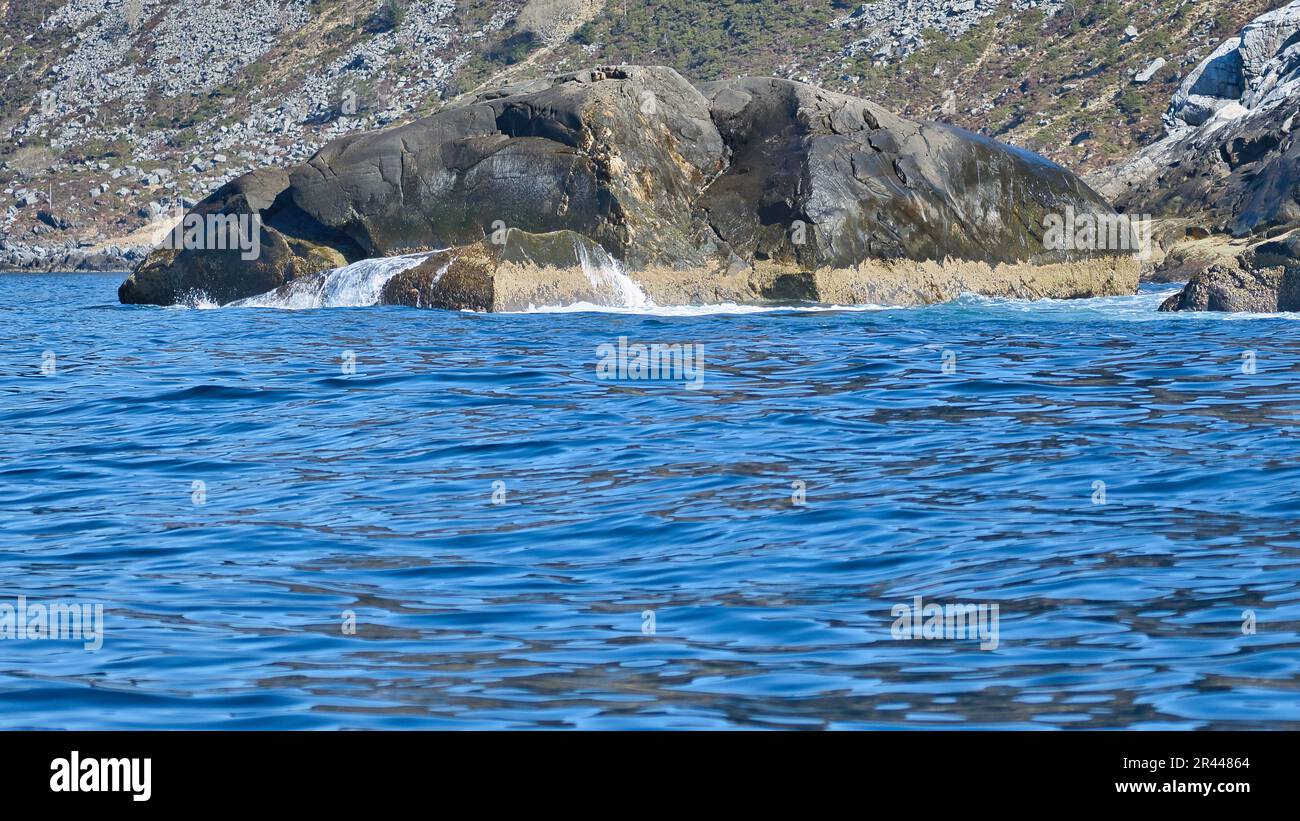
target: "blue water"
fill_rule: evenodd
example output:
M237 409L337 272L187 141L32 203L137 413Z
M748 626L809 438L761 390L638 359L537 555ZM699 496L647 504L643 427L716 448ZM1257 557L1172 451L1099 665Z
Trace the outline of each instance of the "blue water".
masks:
M1300 322L1294 317L1158 316L1159 293L1074 303L970 299L925 309L660 315L603 313L483 315L390 308L196 310L117 306L113 275L2 275L0 287L0 602L98 602L105 608L103 647L89 652L80 640L0 640L0 728L1111 728L1300 728ZM595 347L622 337L704 345L704 386L598 380ZM1000 645L987 651L971 640L895 640L892 607L917 595L938 603L997 603ZM343 374L344 351L355 352L356 374ZM1255 351L1256 372L1243 373L1244 351Z

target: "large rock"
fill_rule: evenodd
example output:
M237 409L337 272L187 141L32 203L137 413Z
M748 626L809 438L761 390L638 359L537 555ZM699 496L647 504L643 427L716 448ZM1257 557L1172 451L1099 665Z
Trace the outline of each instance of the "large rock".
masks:
M122 301L166 304L198 292L219 304L259 294L347 261L443 249L423 266L396 277L383 298L412 304L502 310L528 300L586 301L606 293L607 282L589 285L595 251L611 258L594 266L626 273L657 300L877 297L898 305L950 298L965 290L1021 296L1082 296L1133 291L1138 266L1124 253L1046 247L1043 227L1051 215L1113 216L1110 206L1072 174L1044 159L955 128L906 121L871 103L788 80L749 78L695 87L667 68L624 66L580 72L493 90L405 126L339 139L290 172L268 170L236 180L196 207L196 212L256 214L262 222L262 255L252 261L226 249L160 250L149 257L122 287Z
M622 274L616 262L598 244L571 230L536 235L511 228L500 242L481 241L476 244L435 253L419 265L396 275L385 284L380 302L418 307L484 311L522 310L534 306L585 303L596 305L621 305L626 295L617 278Z
M571 229L594 240L634 267L663 263L698 265L719 251L693 203L710 178L725 168L725 147L711 121L707 100L672 70L630 67L581 73L499 89L404 127L345 138L330 144L289 176L292 200L305 214L356 242L370 257L426 247L441 248L471 244L496 231L514 228L534 233Z
M1040 157L951 126L906 121L869 102L785 80L750 78L704 86L715 122L730 152L727 168L698 198L714 230L743 261L772 260L805 270L849 267L868 259L976 260L994 263L1061 261L1065 256L1045 249L1042 228L1046 216L1072 208L1082 212L1111 214L1111 208L1074 175Z
M1255 244L1231 260L1223 260L1194 273L1183 290L1167 299L1159 308L1163 311L1212 311L1269 313L1281 311L1300 311L1300 236L1293 235Z
M202 243L187 243L183 222L162 247L148 255L119 289L119 298L122 303L167 305L183 302L211 301L221 304L273 290L289 280L344 265L351 258L360 258L362 251L345 237L325 230L291 203L289 176L283 169L268 167L243 176L220 188L186 215L186 220L205 222L212 216L244 218L248 238L256 238L244 249L226 239L218 244L204 231ZM255 248L257 253L250 258L248 251Z
M1183 290L1167 299L1160 307L1160 311L1207 311L1268 313L1300 310L1300 268L1244 268L1227 265L1213 265L1194 276Z
M1300 5L1294 2L1264 14L1248 23L1236 36L1227 40L1206 58L1184 79L1165 116L1165 123L1173 130L1202 127L1221 114L1225 120L1237 118L1250 111L1270 108L1285 101L1289 93L1288 85L1294 81L1296 33L1300 28Z

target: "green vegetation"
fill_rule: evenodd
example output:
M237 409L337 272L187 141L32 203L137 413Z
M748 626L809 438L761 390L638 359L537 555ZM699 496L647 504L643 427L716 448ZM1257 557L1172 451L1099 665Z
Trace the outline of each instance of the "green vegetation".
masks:
M130 157L132 153L130 144L122 138L111 142L101 139L88 141L83 147L85 159L100 160L116 159L124 160Z
M492 76L499 67L480 54L475 54L461 66L460 70L455 75L447 96L451 98L470 92Z
M532 32L516 32L488 49L486 56L488 60L505 65L513 65L523 60L533 49L537 44L536 35Z
M398 29L406 17L406 10L403 0L383 0L367 20L366 30L371 33L380 33Z
M902 61L877 65L871 53L843 56L867 32L831 26L859 4L851 0L608 0L605 10L529 71L536 74L597 64L638 63L669 65L696 82L746 74L772 74L810 79L832 90L869 97L903 115L919 119L941 119L1023 145L1083 172L1127 156L1162 133L1160 117L1175 86L1197 59L1249 20L1276 5L1270 0L1240 0L1230 7L1173 0L1075 0L1049 19L1041 10L1013 13L1004 5L961 37L952 40L932 30L920 33L927 45ZM499 43L486 49L488 57L471 59L459 73L458 90L469 90L521 55ZM1170 61L1148 84L1134 86L1129 79L1159 55ZM952 94L957 112L944 114L945 96ZM1124 32L1130 24L1140 32L1131 42ZM1087 130L1092 136L1074 143L1076 137Z
M604 45L602 63L644 63L670 66L694 79L707 80L739 73L770 71L772 66L792 61L807 53L827 56L849 41L848 33L828 28L833 18L845 14L827 2L799 2L795 0L713 0L707 4L688 0L609 0L604 13L580 27L572 39L574 46Z
M1145 98L1133 87L1128 87L1118 94L1115 100L1116 107L1122 112L1129 115L1130 123L1138 118L1147 108Z

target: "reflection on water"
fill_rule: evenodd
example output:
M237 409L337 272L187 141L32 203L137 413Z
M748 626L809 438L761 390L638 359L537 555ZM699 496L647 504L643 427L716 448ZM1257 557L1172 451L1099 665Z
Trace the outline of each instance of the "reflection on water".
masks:
M1300 324L1293 319L1156 315L1159 296L1024 304L979 299L915 310L477 315L385 308L284 311L127 308L113 304L119 276L0 276L0 521L3 600L103 602L105 646L92 654L73 641L0 640L0 727L153 728L729 727L1300 727L1300 424ZM595 347L618 340L704 345L706 386L597 380ZM975 640L894 640L890 608L918 594L930 601L999 604L1000 646L983 652ZM45 350L57 355L56 373L40 374Z

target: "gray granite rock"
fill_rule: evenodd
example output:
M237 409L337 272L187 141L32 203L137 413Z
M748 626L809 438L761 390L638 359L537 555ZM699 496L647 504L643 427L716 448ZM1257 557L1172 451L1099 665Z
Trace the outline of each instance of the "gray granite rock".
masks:
M544 78L486 92L405 126L341 138L287 173L273 167L239 178L196 206L196 213L257 215L265 227L262 258L250 260L229 249L162 250L148 258L121 289L122 301L169 303L196 289L219 303L264 293L295 277L316 272L327 262L471 245L511 229L538 235L569 230L597 244L630 271L687 270L702 279L773 265L795 272L851 268L869 260L1066 263L1090 254L1050 247L1043 236L1046 218L1069 209L1080 214L1113 215L1109 206L1074 175L1038 156L953 127L905 121L870 102L784 79L752 78L694 86L668 68L616 66Z

